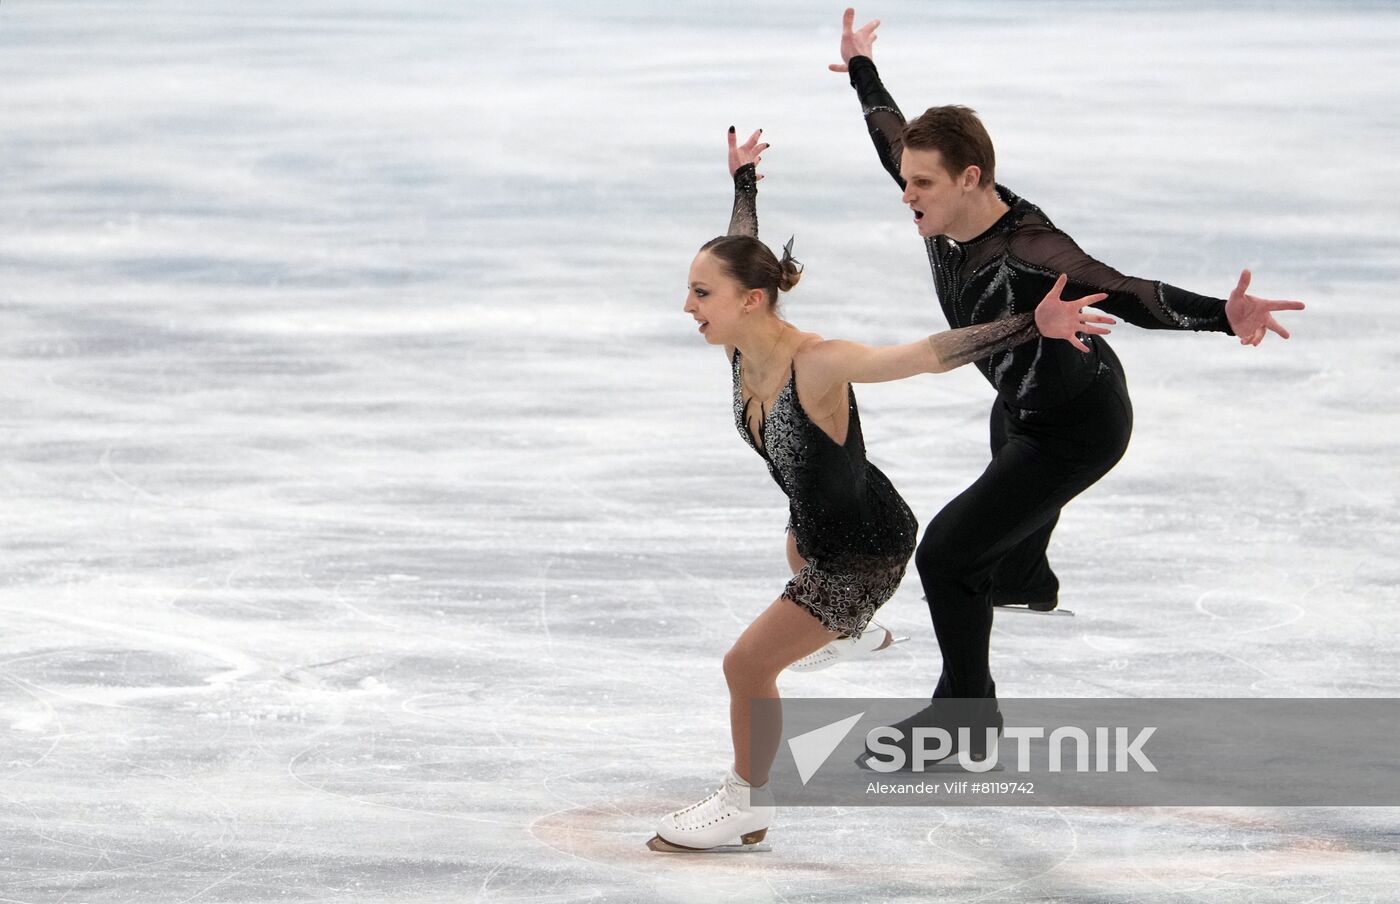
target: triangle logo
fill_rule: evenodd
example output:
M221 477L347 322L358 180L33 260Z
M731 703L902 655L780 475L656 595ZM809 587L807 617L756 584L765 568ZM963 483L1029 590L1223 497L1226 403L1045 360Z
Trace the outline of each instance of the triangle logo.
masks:
M804 786L827 760L835 749L866 713L862 712L853 716L788 739L788 745L798 770L800 780Z

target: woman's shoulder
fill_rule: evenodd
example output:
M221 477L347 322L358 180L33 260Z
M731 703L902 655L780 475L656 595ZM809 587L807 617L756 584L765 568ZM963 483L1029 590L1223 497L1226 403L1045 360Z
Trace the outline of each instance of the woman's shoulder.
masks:
M799 381L803 383L805 388L823 395L844 383L841 374L845 371L842 365L844 350L851 343L827 339L815 333L805 334L802 342L794 351L793 362Z
M831 341L815 333L803 331L799 337L793 351L793 361L795 366L800 367L805 363L819 362L823 358L828 355L831 347Z

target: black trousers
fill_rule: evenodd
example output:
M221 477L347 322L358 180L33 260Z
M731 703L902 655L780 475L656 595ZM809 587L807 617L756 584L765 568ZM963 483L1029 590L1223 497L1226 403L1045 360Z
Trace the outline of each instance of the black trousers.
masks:
M943 670L933 697L996 697L989 666L989 642L994 610L989 596L994 587L1002 598L1034 597L1059 590L1046 558L1046 548L1062 507L1109 471L1123 456L1131 434L1132 411L1121 367L1111 351L1100 345L1106 367L1091 386L1067 404L1043 411L1021 410L997 400L992 411L992 462L972 485L943 508L928 525L915 557L943 660Z

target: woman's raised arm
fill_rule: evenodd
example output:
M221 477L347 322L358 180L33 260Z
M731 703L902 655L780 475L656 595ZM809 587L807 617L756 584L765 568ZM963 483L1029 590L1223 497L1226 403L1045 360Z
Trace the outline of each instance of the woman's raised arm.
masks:
M728 158L729 170L734 180L735 190L734 204L727 234L757 237L758 231L756 208L756 182L764 177L757 173L756 165L761 159L761 155L770 145L757 141L763 130L756 130L743 145L737 145L735 129L732 125L728 132Z

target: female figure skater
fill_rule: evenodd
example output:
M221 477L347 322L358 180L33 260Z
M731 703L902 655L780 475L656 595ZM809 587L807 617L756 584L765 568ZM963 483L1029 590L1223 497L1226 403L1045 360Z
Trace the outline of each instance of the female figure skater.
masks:
M757 238L756 163L768 144L758 144L759 131L740 147L729 129L729 168L735 183L735 200L728 234L705 243L691 264L685 309L709 344L724 346L731 365L734 415L739 434L762 458L791 503L786 553L795 573L784 590L739 637L722 662L729 689L734 762L720 788L700 802L664 816L649 847L660 851L696 851L756 843L765 836L774 808L765 782L779 742L780 726L764 724L756 737L749 718L752 699L777 699L776 677L784 668L838 638L860 636L878 607L895 593L915 544L917 521L883 473L866 460L852 383L893 381L922 373L941 373L1042 335L1084 347L1075 333L1105 334L1113 320L1084 307L1105 296L1093 295L1066 302L1059 298L1063 280L1055 284L1035 311L963 329L947 331L904 345L874 347L806 333L777 315L776 297L797 283L801 270L786 247L781 261Z

